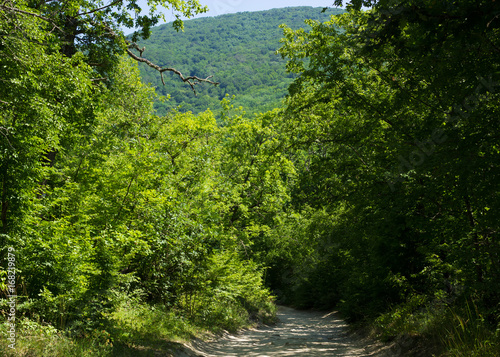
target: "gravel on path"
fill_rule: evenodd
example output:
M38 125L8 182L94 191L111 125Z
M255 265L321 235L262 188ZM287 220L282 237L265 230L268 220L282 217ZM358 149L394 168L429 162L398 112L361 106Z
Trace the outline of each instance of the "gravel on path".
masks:
M222 357L259 357L312 356L316 357L331 356L356 357L396 357L389 346L366 338L362 338L349 332L346 324L335 312L327 313L315 311L302 311L280 306L277 314L279 322L274 325L247 330L235 335L229 334L214 341L194 341L186 345L186 350L180 353L179 356Z

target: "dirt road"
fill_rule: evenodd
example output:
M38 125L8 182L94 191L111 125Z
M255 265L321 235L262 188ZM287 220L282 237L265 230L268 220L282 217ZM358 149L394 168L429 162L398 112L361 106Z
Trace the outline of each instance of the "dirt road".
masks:
M212 342L194 342L189 345L189 349L183 356L228 357L239 356L243 357L290 356L312 356L316 357L329 356L360 357L394 357L388 347L348 333L346 324L334 313L326 313L306 311L300 311L285 307L280 307L278 311L279 322L275 325L244 331L237 335L229 335Z

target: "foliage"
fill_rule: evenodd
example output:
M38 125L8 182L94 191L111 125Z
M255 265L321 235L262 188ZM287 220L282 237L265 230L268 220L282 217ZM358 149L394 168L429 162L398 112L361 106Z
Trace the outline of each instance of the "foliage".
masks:
M67 53L59 37L44 27L49 20L8 8L21 15L14 20L2 20L2 30L10 34L2 39L2 68L8 68L1 91L2 105L7 108L2 120L2 243L2 262L8 248L14 249L16 257L17 319L26 318L39 324L47 324L92 344L100 339L92 335L95 331L112 331L112 314L120 307L115 291L147 291L140 304L157 304L164 311L173 310L201 324L188 300L195 294L201 295L199 308L220 311L212 319L219 327L236 329L255 316L265 318L272 310L268 291L262 286L261 269L242 254L227 231L224 216L228 203L218 197L235 197L233 185L225 177L221 163L223 132L218 128L210 110L198 115L173 112L163 118L153 115L154 90L141 83L137 66L115 52L105 54L114 64L100 73L93 67L90 50L74 45L75 52ZM207 268L216 266L218 257L234 268L215 272ZM220 306L212 300L214 291L226 291ZM236 270L242 280L226 279L223 274L234 275ZM104 74L108 79L106 86L94 77ZM31 346L43 354L42 345ZM2 283L2 294L7 296L6 285ZM3 320L7 310L2 302ZM253 267L249 271L235 267Z
M107 332L95 330L87 339L77 341L70 338L50 325L45 325L37 323L27 319L25 319L17 324L17 329L16 348L13 349L7 346L7 339L2 337L0 344L0 351L3 356L12 357L32 356L34 355L43 357L76 356L109 356L112 349L112 345ZM2 335L6 333L7 329L3 323L1 327Z
M498 330L493 334L484 318L478 310L477 306L466 304L461 312L451 311L451 322L448 326L454 326L451 328L445 328L446 334L442 337L444 344L448 347L445 356L496 356L500 352Z
M19 349L11 351L1 343L2 353L49 355L137 355L139 350L168 351L171 346L161 339L188 338L204 329L235 330L256 321L272 322L275 311L271 289L280 301L300 307L337 307L349 321L375 323L384 339L418 335L442 347L444 355L497 355L500 308L498 221L499 150L497 137L499 62L499 5L489 1L436 2L432 1L351 1L347 13L323 21L307 20L308 30L284 26L281 53L290 75L282 74L283 62L271 63L269 72L261 67L270 61L272 31L263 25L301 18L316 10L301 8L196 20L185 25L193 33L167 49L177 56L188 52L185 41L198 38L193 47L206 51L197 68L189 58L184 63L196 71L210 69L207 63L241 63L226 73L239 93L256 85L276 90L277 95L260 97L274 106L288 80L292 82L284 107L248 116L229 86L205 89L222 103L217 114L207 109L207 96L195 113L181 109L155 114L159 99L153 88L142 83L137 65L122 55L128 51L126 39L112 30L131 23L120 2L99 9L95 3L62 3L0 3L0 66L1 70L0 103L4 113L0 122L0 259L5 263L8 249L15 252ZM227 29L226 45L207 50L205 31L216 32L214 26ZM167 2L183 14L202 10L197 2ZM244 26L236 21L252 18L252 27L235 43L230 32ZM156 15L136 19L146 36ZM241 45L252 47L258 29L263 29L257 55ZM153 32L152 43L171 38L163 30ZM9 309L6 298L0 304L3 322ZM0 283L1 294L7 298L7 284ZM372 10L359 11L360 5L374 5ZM250 110L265 108L255 100ZM173 96L180 103L181 90ZM0 276L7 276L3 264Z
M208 107L218 115L220 102L226 95L235 96L235 105L244 107L251 113L263 112L277 107L286 94L288 86L295 76L285 71L285 62L276 53L281 35L279 25L284 23L293 28L303 27L305 19L326 20L329 15L321 13L321 8L303 7L291 7L258 12L248 12L184 21L185 33L175 33L169 24L159 26L153 29L151 37L147 40L139 43L140 47L145 47L144 55L159 63L166 60L174 62L180 71L195 75L203 75L209 72L220 85L216 87L206 86L196 88L197 94L191 93L189 88L168 75L164 86L153 69L145 65L141 65L141 74L145 82L153 83L159 94L170 95L171 101L154 103L158 113L163 115L170 109L181 106L181 111L204 112ZM328 13L340 13L341 9L334 9Z
M294 303L301 306L320 304L335 305L351 320L372 320L384 312L397 333L399 321L419 320L419 310L413 307L413 297L423 298L421 308L430 308L429 316L440 316L441 306L461 307L468 298L474 301L478 314L486 323L483 328L495 330L498 324L498 224L490 211L499 204L496 182L499 174L497 144L493 134L498 110L498 6L490 2L409 2L379 1L371 11L362 12L355 9L362 2L353 2L349 12L322 23L309 21L310 31L284 28L283 47L278 51L288 59L287 69L299 75L291 86L281 128L293 139L292 157L298 173L297 184L292 187L291 196L296 212L303 212L301 233L306 257L300 266L290 257L274 276L285 273L290 266L301 273L286 282ZM451 333L464 350L475 349L455 332ZM311 209L322 214L321 226L311 220ZM462 334L474 336L474 331L468 330ZM280 244L284 238L274 237Z

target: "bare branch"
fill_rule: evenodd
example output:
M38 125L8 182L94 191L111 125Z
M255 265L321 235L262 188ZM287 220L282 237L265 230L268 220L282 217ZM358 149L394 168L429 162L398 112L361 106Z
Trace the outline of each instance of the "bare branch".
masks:
M8 136L9 132L9 129L4 127L0 127L0 134L1 134L6 138L7 142L12 149L15 150L15 149L12 145L10 141Z
M492 22L497 18L500 17L500 14L498 14L490 20L487 25L488 28Z
M209 79L214 76L209 76L205 78L200 78L196 76L192 76L184 77L182 73L174 68L168 67L161 67L153 63L147 59L136 55L129 49L126 49L127 53L134 59L139 62L145 63L150 67L160 72L163 85L165 85L163 76L163 72L167 71L172 72L178 75L183 82L187 82L191 87L194 93L196 94L196 89L195 91L194 85L203 82L209 83L215 85L215 86L219 84L219 82L215 82Z
M140 57L142 57L142 53L145 51L145 47L139 48L139 46L134 42L133 42L129 44L128 49L133 48L139 51L140 55Z
M205 78L200 78L196 76L192 76L184 77L182 73L174 68L168 67L161 67L153 63L147 59L142 57L145 47L139 48L137 44L126 40L127 47L126 50L127 54L135 60L146 64L150 67L160 72L161 78L163 85L165 84L163 73L167 71L177 74L182 81L188 83L195 94L196 95L195 85L204 82L217 86L220 82L215 82L209 79L214 76L209 76ZM116 39L118 36L113 29L109 27L105 22L103 25L108 32L111 37ZM131 48L138 50L140 53L139 57L131 51Z

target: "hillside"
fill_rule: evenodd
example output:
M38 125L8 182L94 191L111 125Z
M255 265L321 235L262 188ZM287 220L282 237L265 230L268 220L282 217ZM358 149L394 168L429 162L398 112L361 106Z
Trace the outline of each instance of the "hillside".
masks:
M294 29L305 27L304 20L309 19L324 21L332 14L338 13L343 10L331 9L322 14L322 8L304 7L292 7L256 12L246 12L185 21L185 31L177 33L169 23L153 29L152 35L148 40L139 43L140 47L145 46L144 56L162 66L174 67L186 75L196 75L202 77L213 75L214 80L221 83L216 87L206 85L198 86L196 97L189 87L172 75L165 73L166 86L162 85L159 74L145 65L140 65L141 75L144 81L157 87L157 92L165 95L170 94L171 100L165 103L155 103L156 109L163 115L168 109L182 105L182 111L202 112L208 108L216 111L220 108L219 102L227 94L236 96L235 104L244 106L249 112L258 112L274 108L285 95L294 75L285 72L285 60L276 54L282 35L279 25L285 24Z

